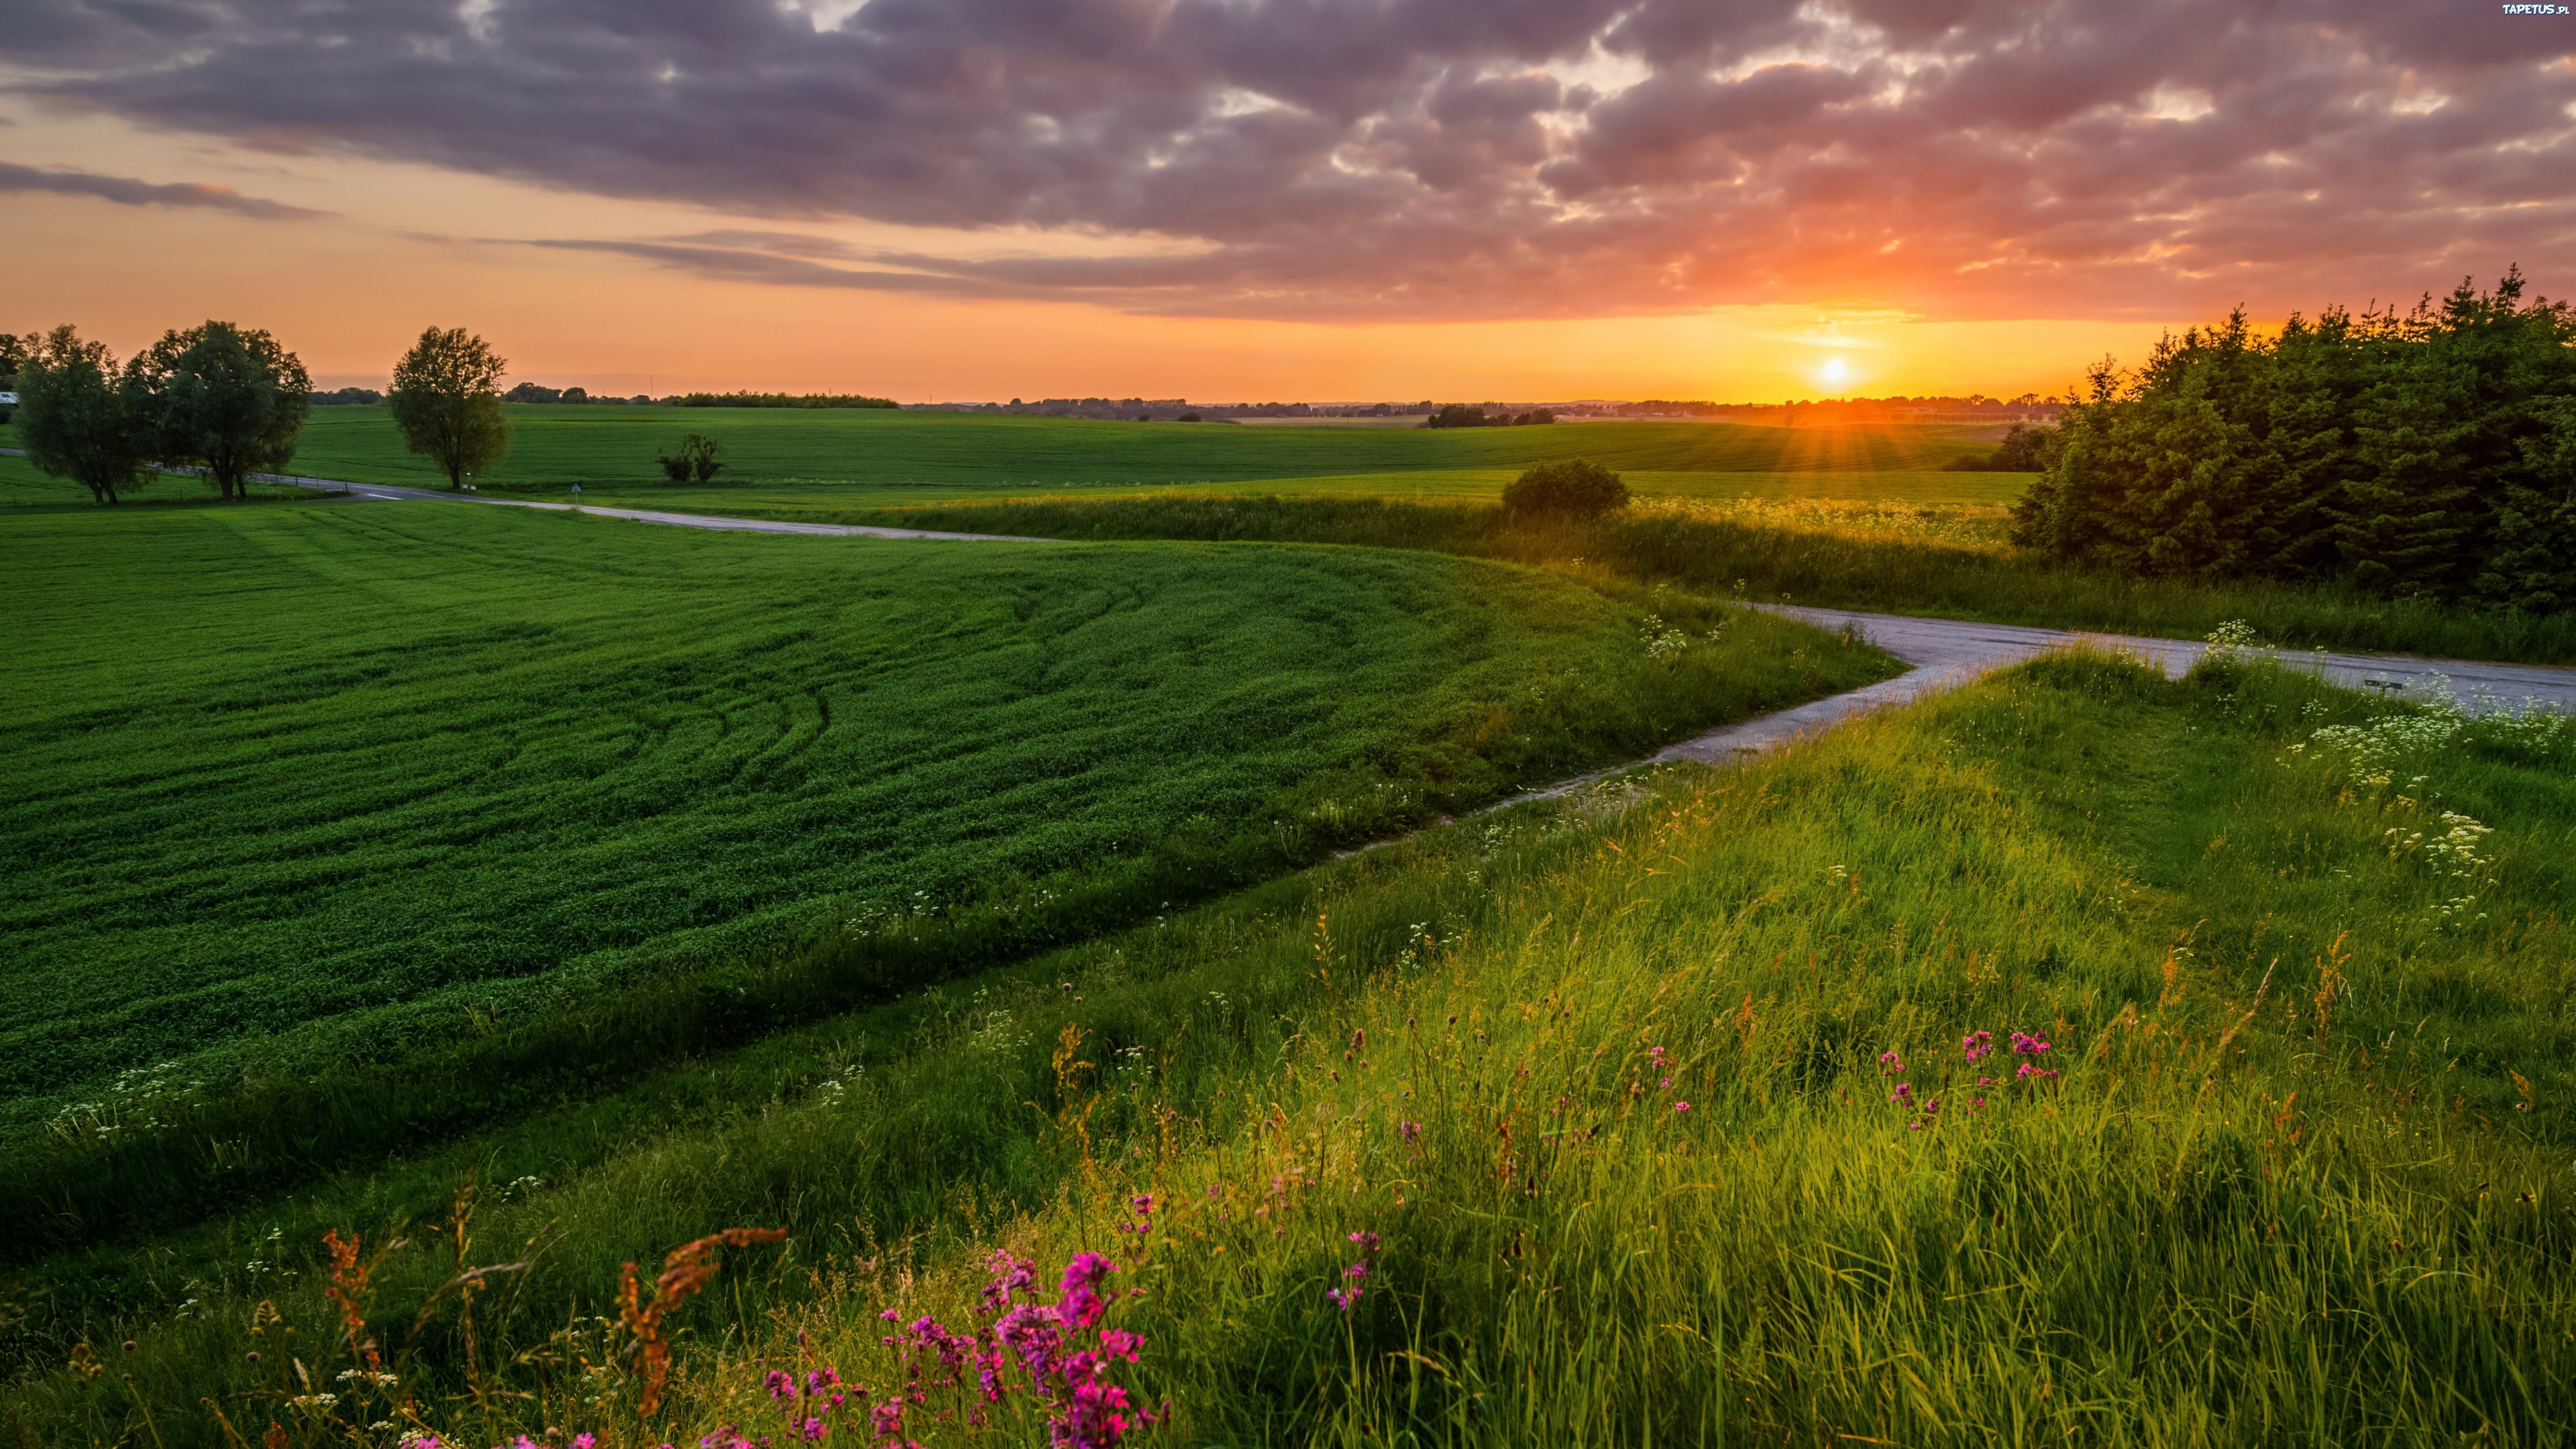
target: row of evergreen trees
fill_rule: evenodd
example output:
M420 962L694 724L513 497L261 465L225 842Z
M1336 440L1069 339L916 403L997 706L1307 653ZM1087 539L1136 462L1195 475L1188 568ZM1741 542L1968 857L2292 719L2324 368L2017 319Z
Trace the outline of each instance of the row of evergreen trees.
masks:
M2545 612L2576 608L2576 313L2565 303L2523 302L2524 280L2515 268L2487 293L2466 282L2437 304L2428 296L2410 312L2332 310L2312 321L2293 316L2276 337L2253 335L2240 309L2225 325L2163 340L2140 372L2125 376L2107 362L2090 374L2088 395L2066 410L2047 470L2014 511L2015 540L2065 560L2142 574L2349 582L2376 594Z

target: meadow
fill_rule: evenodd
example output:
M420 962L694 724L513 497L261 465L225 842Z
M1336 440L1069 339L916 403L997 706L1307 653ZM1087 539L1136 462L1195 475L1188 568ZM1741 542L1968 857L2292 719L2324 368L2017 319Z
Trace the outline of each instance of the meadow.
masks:
M113 1084L195 1082L270 1150L254 1172L216 1159L11 1174L0 1208L21 1246L173 1214L553 1094L621 1076L665 1047L756 1038L786 1010L845 1004L1132 920L1731 719L1885 676L1896 667L1872 649L1762 619L1729 621L1709 602L1422 554L1267 546L918 544L713 534L526 510L351 501L224 509L84 511L14 519L0 540L23 638L0 696L12 793L0 812L0 1103L14 1144L117 1109ZM760 975L801 940L900 918L929 934L896 960L831 957L804 974ZM550 1031L598 1032L624 1012L671 1018L634 1040L586 1046L570 1064ZM326 1067L374 1077L399 1106L371 1126L349 1080L317 1095ZM482 1046L439 1076L415 1058L464 1031ZM1727 637L1677 662L1654 652L1659 632Z
M1940 428L1789 429L1694 423L1611 422L1500 429L1261 428L1219 424L1144 423L910 411L617 408L515 405L506 409L514 430L511 455L478 481L478 487L552 495L576 483L606 499L643 488L662 501L729 500L750 489L786 485L800 498L842 505L1047 492L1438 472L1513 474L1537 461L1589 455L1617 469L1681 473L1930 472L1954 458L1991 451ZM425 459L406 453L384 407L314 408L298 446L296 467L313 476L416 486L444 483ZM727 469L712 488L664 486L654 457L692 430L717 439Z
M584 503L813 522L884 524L1097 539L1267 539L1423 549L1579 568L1578 561L1708 594L2193 639L2234 618L2294 646L2576 663L2576 615L2540 616L2380 598L2337 586L2153 577L2067 566L2006 544L2006 510L2036 475L1944 470L1943 463L1991 450L1939 425L1801 429L1683 422L1591 422L1508 429L1268 428L915 412L513 406L514 455L479 486L508 496L562 499L578 481ZM1644 505L1616 523L1576 534L1511 526L1492 502L1530 462L1587 455L1619 470ZM422 460L404 453L383 408L315 408L296 465L314 475L380 483L434 484ZM712 485L665 485L650 461L685 425L722 438L729 470Z
M2019 476L1935 471L1955 439L1669 423L1436 433L873 414L750 414L742 482L671 489L603 469L584 501L1048 536L1055 544L950 546L700 533L528 510L351 501L193 507L195 480L156 479L142 508L13 507L0 546L24 639L0 698L15 792L0 810L0 1416L17 1444L476 1446L1028 1441L1217 1443L2558 1443L2576 1431L2576 1183L2568 1176L2576 725L2348 694L2236 649L2177 683L2115 656L2061 655L1733 768L1657 767L1541 804L1447 817L1717 722L1886 676L1875 650L1728 605L1772 598L2194 637L2241 618L2276 643L2576 659L2565 622L2294 589L2114 577L2043 564L1999 538ZM1617 445L1640 504L1595 524L1512 520L1489 501L1534 449ZM521 409L525 497L669 440L660 411ZM389 441L376 409L318 409L301 468L367 480Z
M833 521L1075 539L1295 541L1445 552L1654 583L1720 596L2172 638L2198 639L2230 620L2247 621L2266 637L2287 645L2561 664L2576 662L2576 614L2539 615L2381 598L2338 587L2146 577L2066 567L2002 543L1999 508L1827 498L1659 499L1589 523L1515 519L1494 503L1317 496L1240 496L1178 491L1151 497L1028 499L833 512Z
M40 1442L220 1442L227 1423L308 1445L434 1429L455 1444L594 1433L605 1446L895 1430L922 1443L1023 1442L1073 1418L1065 1354L1103 1326L1123 1335L1083 1367L1093 1444L1107 1413L1169 1412L1145 1443L1691 1442L2549 1444L2576 1428L2576 1182L2569 1179L2568 921L2576 730L2555 719L2472 722L2419 703L2359 697L2237 654L2173 683L2122 659L2070 654L1731 770L1672 772L1577 801L1464 822L1030 962L821 1021L436 1159L389 1163L171 1238L117 1307L92 1299L67 1367L62 1346L5 1391L7 1412ZM713 1290L619 1326L617 1272L720 1227L759 1225L787 1237L726 1247ZM1004 1331L1050 1335L999 1361L999 1402L975 1392L975 1364ZM647 1332L677 1364L647 1416ZM324 1228L364 1235L337 1267L314 1246Z

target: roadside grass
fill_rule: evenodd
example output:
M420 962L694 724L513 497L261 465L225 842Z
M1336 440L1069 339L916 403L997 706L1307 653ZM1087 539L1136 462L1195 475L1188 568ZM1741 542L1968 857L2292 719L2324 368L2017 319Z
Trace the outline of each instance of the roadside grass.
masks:
M71 481L42 473L24 457L0 455L0 511L19 517L22 510L82 511L98 509L85 488ZM196 477L153 472L137 487L120 491L120 506L151 507L214 505L222 502L209 485ZM253 484L249 490L252 501L312 500L313 490L289 485ZM0 446L16 446L13 440L0 435Z
M595 1095L662 1065L1208 898L1511 791L1638 755L1706 727L1887 677L1898 667L1870 647L1689 596L1437 556L1300 547L934 545L718 534L465 505L352 502L247 510L95 511L13 520L0 543L23 636L0 698L11 794L0 812L0 1089L5 1089L0 1259L163 1228L406 1148Z
M661 484L655 456L689 431L716 438L727 467L718 487L670 491L726 496L736 487L793 483L798 494L845 495L856 501L1179 484L1206 486L1250 480L1433 470L1518 470L1548 459L1589 455L1622 470L1685 472L1926 471L1990 449L1924 425L1822 430L1650 421L1469 430L1286 429L879 410L791 410L515 405L507 409L514 432L511 456L478 481L487 489L555 493L575 483L624 490ZM298 473L363 482L443 487L445 480L425 459L406 453L384 407L314 408L293 464Z
M2532 615L2380 599L2339 588L2141 578L2063 568L1996 543L1991 509L1794 501L1655 503L1591 525L1515 522L1499 506L1381 499L1171 494L1151 499L1046 499L857 510L831 515L832 521L1078 539L1289 540L1434 551L1561 567L1751 599L2171 638L2199 639L2229 620L2244 620L2283 645L2556 664L2576 662L2576 614Z
M1622 475L1639 499L1734 507L1792 503L1892 509L1919 508L2002 517L2004 507L2027 486L2029 475L1950 472L1642 472ZM585 486L582 503L818 522L846 521L853 509L940 503L1013 501L1010 490L924 485L887 488L865 488L794 481L720 488ZM1177 483L1148 488L1116 483L1023 490L1028 498L1074 496L1086 501L1155 499L1179 489L1192 496L1375 498L1413 502L1494 502L1519 473L1516 469L1428 470L1198 484ZM531 492L512 495L568 502L568 492Z
M461 1443L596 1430L610 1446L785 1431L760 1375L833 1366L866 1389L841 1432L905 1381L883 1314L972 1326L985 1255L1000 1246L1053 1270L1079 1248L1115 1259L1113 1324L1144 1334L1140 1363L1109 1370L1146 1404L1170 1398L1176 1442L1786 1441L2399 1444L2451 1437L2547 1444L2576 1428L2576 1185L2567 1166L2576 1023L2567 1018L2576 731L2441 719L2231 658L2176 684L2119 659L2068 654L1729 771L1673 770L1620 794L1462 823L1010 971L884 1006L866 1025L816 1023L802 1073L781 1037L767 1101L502 1190L501 1175L541 1160L495 1155L463 1251L415 1230L356 1293L385 1356L427 1322L392 1384L333 1378L354 1359L312 1248L245 1218L158 1276L159 1299L79 1324L116 1376L49 1367L0 1393L39 1442L161 1442L220 1443L199 1396L303 1445L412 1411ZM601 1326L617 1268L727 1224L788 1227L786 1249L743 1248L687 1313L670 1408L639 1427L628 1339ZM928 1443L1033 1437L1039 1407L1014 1397L985 1435L964 1431L935 1365L901 1432ZM402 1192L317 1203L380 1245L400 1218L448 1217L446 1186L425 1175ZM450 1289L460 1261L503 1262L469 1338Z

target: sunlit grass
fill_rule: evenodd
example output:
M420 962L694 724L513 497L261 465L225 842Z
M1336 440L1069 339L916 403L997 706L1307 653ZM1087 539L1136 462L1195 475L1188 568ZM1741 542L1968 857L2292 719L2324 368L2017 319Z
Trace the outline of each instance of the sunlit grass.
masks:
M2576 1401L2576 1186L2567 1168L2570 744L2563 730L2451 738L2427 753L2381 727L2405 709L2228 661L2178 685L2117 660L2046 662L1734 772L1669 774L1636 793L1483 820L915 1002L871 1028L863 1054L819 1057L752 1111L674 1130L556 1176L537 1158L492 1160L486 1180L538 1176L475 1211L481 1262L535 1250L510 1299L485 1301L479 1363L500 1394L414 1401L423 1417L486 1444L513 1432L597 1430L619 1446L782 1428L761 1373L834 1367L879 1400L903 1381L880 1312L968 1331L993 1247L1055 1267L1083 1249L1109 1254L1141 1360L1112 1372L1144 1404L1171 1399L1179 1442L1793 1441L2179 1443L2551 1442ZM190 1316L140 1312L136 1384L176 1443L217 1437L193 1396L250 1390L279 1372L242 1366L252 1301L272 1298L327 1373L346 1359L316 1279L266 1279L231 1266L200 1280ZM730 1222L791 1228L786 1250L747 1250L695 1310L668 1416L640 1426L623 1339L591 1325L617 1269ZM137 1416L119 1383L58 1370L12 1390L11 1407L70 1438L121 1433ZM456 1269L445 1247L394 1253L371 1286L370 1329L392 1343ZM2486 825L2473 875L2386 842L2448 812ZM411 1384L466 1394L453 1297L442 1298ZM425 1183L411 1200L348 1201L344 1225L447 1214ZM928 1444L968 1439L935 1382L905 1428ZM2405 773L2377 786L2337 730L2379 731ZM610 1371L587 1379L512 1360L549 1337ZM1033 1403L1004 1402L1003 1441L1035 1431ZM246 1221L233 1253L275 1260Z

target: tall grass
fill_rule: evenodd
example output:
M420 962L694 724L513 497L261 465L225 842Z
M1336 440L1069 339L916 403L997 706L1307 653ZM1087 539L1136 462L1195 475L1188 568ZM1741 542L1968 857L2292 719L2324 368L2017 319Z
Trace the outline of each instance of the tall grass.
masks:
M2545 663L2576 662L2576 614L2537 615L2378 599L2335 588L2137 578L2066 567L1970 538L1940 538L1866 519L1861 527L1826 519L1779 519L1777 509L1645 508L1589 526L1530 526L1489 505L1310 497L1170 496L1095 500L1052 499L848 510L840 521L1086 539L1133 538L1298 541L1433 550L1544 565L1576 559L1629 577L1766 600L2163 637L2200 638L2230 619L2250 620L2268 637L2288 645Z
M2413 1443L2438 1435L2545 1444L2568 1432L2576 1368L2566 960L2576 750L2563 729L2439 734L2402 727L2410 712L2225 658L2178 685L2115 659L2053 660L1734 772L1671 774L1635 793L1471 823L913 1005L908 1041L732 1121L670 1132L481 1213L479 1235L504 1259L536 1245L513 1305L487 1304L479 1360L532 1398L476 1397L463 1368L446 1249L392 1255L372 1283L368 1329L390 1343L428 1303L436 1352L413 1364L423 1417L483 1434L588 1430L643 1444L777 1422L759 1373L830 1366L881 1396L902 1378L879 1313L969 1324L990 1248L1057 1265L1084 1248L1116 1258L1142 1360L1116 1371L1141 1402L1173 1401L1175 1442L1755 1441ZM308 1277L208 1282L195 1312L97 1320L91 1342L137 1323L136 1394L175 1444L221 1438L193 1395L273 1408L293 1399L241 1367L251 1306L266 1295L318 1350L339 1318ZM731 1266L662 1417L639 1426L626 1349L592 1322L620 1263L734 1223L790 1226L788 1249ZM51 1439L114 1438L140 1422L122 1383L63 1368L13 1388L8 1408ZM2466 859L2404 846L2447 815L2488 827ZM934 1418L938 1390L906 1430L929 1443L974 1436ZM1126 1233L1136 1192L1157 1195L1150 1233ZM1034 1432L1026 1399L1004 1406L1002 1433ZM325 1423L284 1418L292 1442L323 1442Z

